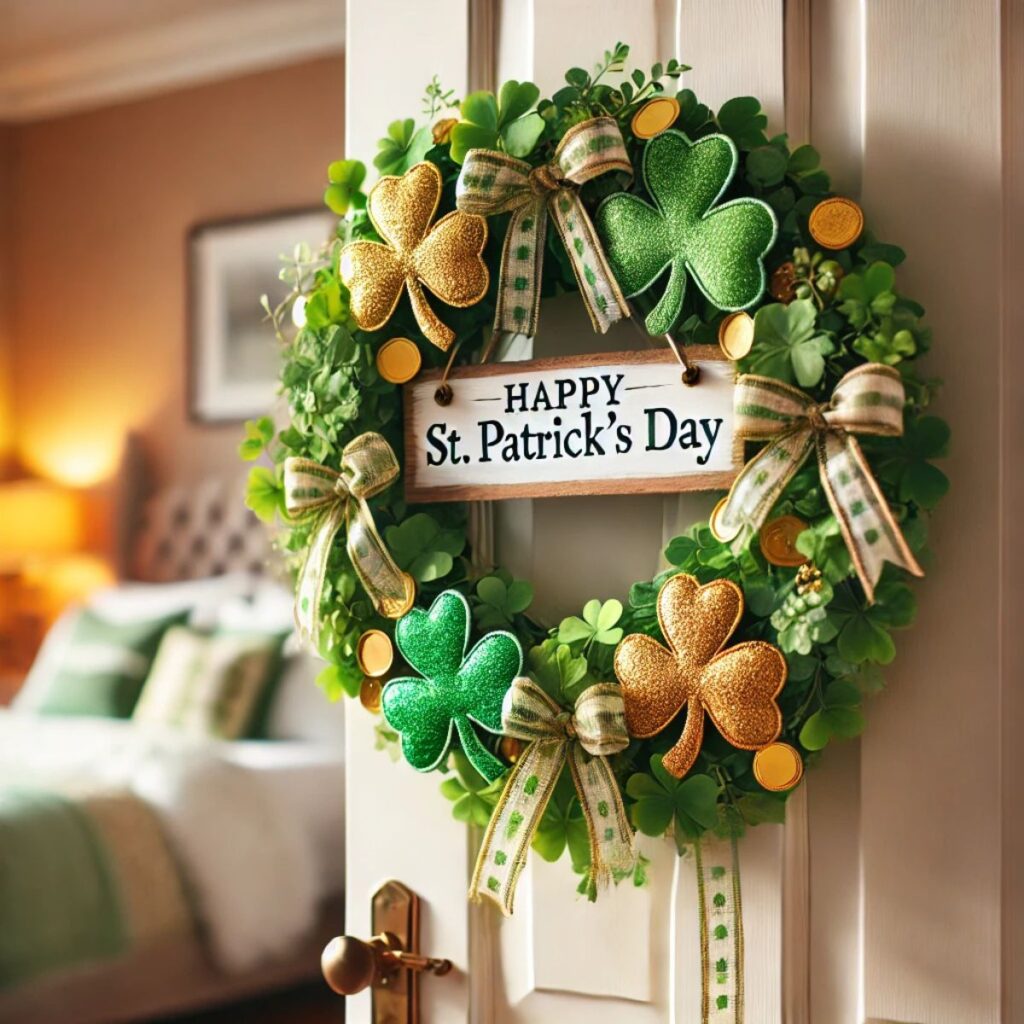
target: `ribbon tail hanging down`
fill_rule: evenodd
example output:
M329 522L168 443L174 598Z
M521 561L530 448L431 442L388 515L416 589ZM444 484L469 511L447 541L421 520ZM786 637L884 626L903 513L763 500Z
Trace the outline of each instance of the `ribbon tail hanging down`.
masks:
M745 962L744 935L738 845L736 839L726 840L698 840L694 845L694 863L697 887L701 966L701 1024L744 1024L744 984Z
M552 795L564 762L566 741L552 738L533 741L525 749L515 765L492 815L483 839L470 885L469 897L477 902L485 897L494 901L507 917L513 912L515 890L520 875L526 863L530 845Z
M319 612L329 556L337 533L346 518L344 504L336 503L328 507L318 520L312 532L312 538L299 575L294 612L296 624L300 637L317 647L319 643Z
M911 551L889 507L865 461L857 441L852 435L830 430L816 438L821 479L831 508L837 519L856 571L870 604L874 599L874 588L881 575L885 562L890 562L919 577L925 574Z
M571 745L569 765L587 825L590 843L591 864L588 880L594 895L633 870L636 859L633 834L614 774L605 757L587 755L581 744L575 743Z
M518 333L533 337L537 332L540 301L540 283L542 274L547 220L547 208L543 197L539 196L513 211L503 246L500 278L494 326L495 330L510 333Z
M379 613L387 618L398 618L407 611L415 595L415 584L411 577L398 567L377 530L366 500L350 498L345 507L347 553L363 587Z
M606 333L612 325L630 315L629 306L611 270L592 223L578 195L574 190L562 189L553 196L549 202L555 226L563 242L594 330L599 333Z

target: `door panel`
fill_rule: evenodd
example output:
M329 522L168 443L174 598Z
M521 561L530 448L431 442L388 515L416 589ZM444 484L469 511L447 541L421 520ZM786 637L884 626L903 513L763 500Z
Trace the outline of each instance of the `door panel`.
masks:
M1003 964L1005 869L1002 860L1000 735L1017 735L1000 717L1002 689L1012 678L1002 649L1011 612L996 607L999 519L1010 522L996 455L1003 444L999 377L1007 336L1000 320L1002 162L999 113L1001 44L998 0L500 0L348 0L346 154L369 160L388 121L418 112L422 86L433 74L464 95L468 68L495 68L495 78L533 79L548 94L571 64L588 65L618 38L629 42L640 65L673 55L695 67L684 82L714 106L733 95L758 95L768 111L771 131L790 130L797 145L808 128L838 189L860 196L878 235L908 248L900 283L928 306L937 341L928 368L948 379L940 410L954 423L953 491L933 527L938 560L921 590L918 626L901 640L886 694L870 707L866 739L832 749L791 804L788 826L755 828L740 846L747 956L746 1019L761 1024L861 1024L870 1019L937 1024L994 1024L1013 975ZM521 881L515 919L503 922L490 907L467 907L465 895L476 838L449 818L435 776L419 776L374 750L372 718L352 704L348 724L348 932L368 935L370 894L384 878L399 877L424 897L423 949L456 961L453 976L423 981L424 1022L691 1024L700 1020L695 878L692 860L677 858L670 842L643 842L651 862L649 887L616 891L593 906L578 901L569 866L532 860ZM656 544L708 515L713 495L505 501L476 512L478 549L537 584L537 612L552 623L591 596L613 596L656 569ZM644 344L624 326L603 338L593 335L574 295L544 305L539 337L513 357L626 348ZM369 998L349 1000L349 1022L368 1021ZM492 23L494 54L468 51L487 44Z

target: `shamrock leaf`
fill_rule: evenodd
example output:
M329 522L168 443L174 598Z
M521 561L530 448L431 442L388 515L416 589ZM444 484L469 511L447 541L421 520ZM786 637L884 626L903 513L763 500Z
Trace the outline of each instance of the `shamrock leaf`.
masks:
M862 328L871 322L874 317L890 313L896 302L896 296L893 290L895 276L892 266L880 261L872 264L862 273L850 273L843 278L838 288L839 310L855 328Z
M812 387L818 384L823 376L825 365L824 356L834 351L829 335L818 332L816 325L816 307L811 299L798 299L786 304L776 303L761 307L754 316L754 344L751 354L743 362L744 371L771 377L791 383L795 381L802 387Z
M535 112L530 112L539 98L539 90L534 83L511 80L504 83L497 98L490 91L480 91L469 94L461 104L461 120L452 128L450 156L454 162L461 164L470 148L501 149L513 156L523 158L531 153L545 126L543 119Z
M324 194L324 203L332 212L344 217L350 208L361 209L365 207L366 197L359 191L366 173L365 165L359 160L338 160L328 165L328 176L329 184Z
M584 606L582 619L574 615L562 620L558 632L558 640L564 644L573 644L582 641L584 648L588 648L594 642L614 647L621 639L623 634L622 628L616 626L622 615L623 607L620 601L612 599L603 603L597 599L593 599Z
M483 578L477 583L474 604L474 617L478 626L483 629L499 628L512 625L515 616L524 612L533 600L533 589L531 584L522 580L503 579L501 575L495 574Z
M466 655L470 626L470 610L467 600L458 592L450 589L437 596L428 612L415 607L396 624L395 639L401 655L421 676L396 678L387 683L382 694L382 710L388 723L402 735L402 752L409 764L421 771L429 771L441 764L450 749L453 730L457 730L463 751L476 770L490 782L504 774L504 765L484 747L474 728L475 724L494 734L501 733L503 697L522 668L522 650L516 637L500 630L486 634Z
M273 523L278 513L284 514L284 490L274 470L264 466L256 466L250 470L246 485L245 505L261 520L268 523Z
M801 730L799 738L801 744L808 750L821 750L834 738L852 738L860 734L864 726L864 717L860 708L861 692L854 684L837 679L827 687L823 696L821 709L810 716Z
M718 113L717 118L721 131L731 139L737 147L752 149L767 142L763 131L767 126L767 117L762 112L760 103L755 97L736 97L723 104Z
M711 303L721 310L741 310L755 303L763 293L766 279L763 258L775 240L776 220L768 204L746 197L716 205L736 172L738 156L735 144L724 135L710 135L693 142L679 131L667 130L648 142L643 155L643 182L655 205L625 192L605 198L595 216L612 270L627 296L632 297L650 288L669 270L665 291L645 320L648 334L664 334L672 330L682 309L688 275Z
M455 820L485 828L503 789L501 779L491 783L484 782L471 768L470 761L460 752L454 751L451 759L455 768L455 774L444 781L440 787L442 795L453 803L452 814Z
M899 500L914 503L925 509L932 509L949 489L949 478L928 460L947 456L950 434L948 423L938 417L928 416L907 419L903 437L877 440L874 444L877 450L882 453L876 464L879 477L896 487Z
M239 446L239 454L243 461L253 461L261 456L273 438L275 429L273 420L269 417L263 417L257 420L249 420L244 423L245 438Z
M902 583L887 581L877 588L875 604L862 605L852 589L847 587L841 589L831 607L830 614L839 631L836 645L839 656L850 665L857 666L865 662L873 662L882 665L889 664L895 656L895 645L890 634L891 629L905 627L911 623L916 612L916 601L910 588Z
M719 785L707 774L695 774L681 780L675 778L665 770L661 762L661 756L656 754L650 758L650 773L637 773L630 776L626 785L626 794L635 801L630 808L631 821L639 831L649 836L663 836L672 825L677 848L681 854L687 844L717 824Z
M573 705L580 692L590 684L587 659L582 655L574 655L570 646L559 642L557 638L550 638L529 651L527 658L530 674L553 699L565 705Z
M434 145L431 130L427 125L416 130L413 118L391 122L388 127L386 137L378 141L378 152L373 161L374 165L382 175L400 175L425 158L427 151Z
M456 529L444 529L427 513L417 513L395 526L389 526L385 531L385 539L398 567L408 572L419 582L429 582L442 578L451 572L454 564L454 558L461 554L465 546L466 538L463 531Z

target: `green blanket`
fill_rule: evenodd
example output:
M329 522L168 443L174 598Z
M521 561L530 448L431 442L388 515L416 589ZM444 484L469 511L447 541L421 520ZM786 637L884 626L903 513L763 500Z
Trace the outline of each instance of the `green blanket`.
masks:
M115 873L105 846L86 814L70 801L54 793L34 790L0 788L0 990L47 971L116 955L128 947L128 936Z

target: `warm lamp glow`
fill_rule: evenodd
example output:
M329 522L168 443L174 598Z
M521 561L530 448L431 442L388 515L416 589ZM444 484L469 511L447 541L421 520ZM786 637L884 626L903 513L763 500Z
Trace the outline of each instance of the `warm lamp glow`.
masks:
M74 550L79 545L81 532L80 511L77 496L72 492L46 481L24 480L0 485L0 564L20 566L35 558L61 555Z
M22 442L22 456L26 463L42 476L59 481L69 486L82 487L92 486L111 476L115 472L121 453L122 435L115 431L95 430L91 434L80 431L71 436L46 436L33 434Z

